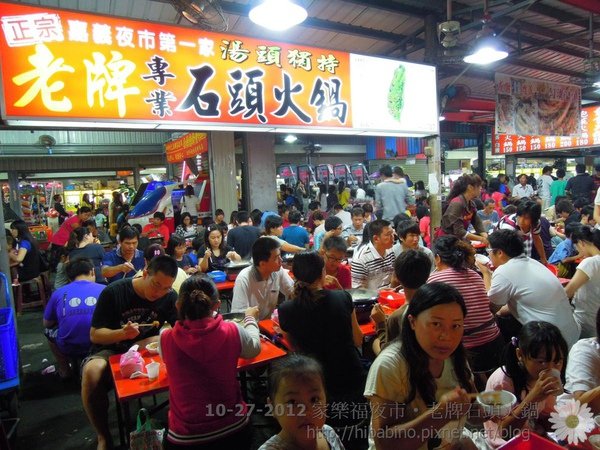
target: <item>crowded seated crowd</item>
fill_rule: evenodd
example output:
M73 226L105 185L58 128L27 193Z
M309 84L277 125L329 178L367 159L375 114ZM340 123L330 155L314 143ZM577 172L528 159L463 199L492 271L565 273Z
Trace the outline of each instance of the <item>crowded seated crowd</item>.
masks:
M260 352L260 323L273 320L289 354L268 368L268 402L282 430L262 445L261 449L497 448L514 436L531 431L546 437L555 405L565 398L585 399L594 414L600 414L600 236L594 222L600 219L600 198L583 167L577 166L577 175L564 182L565 170L546 168L534 187L525 174L511 190L504 175L485 182L478 175L466 174L455 180L444 205L441 226L432 233L424 183L413 196L403 172L384 165L372 197L358 199L343 183L307 203L305 189L285 189L278 211L236 211L227 224L223 210L217 210L214 219L200 224L190 191L185 194L180 222L171 234L160 211L141 230L122 221L116 233L116 248L105 250L94 236L88 207L64 221L51 243L56 287L45 309L43 327L61 378L80 377L83 407L96 433L99 449L113 447L108 413L111 378L108 357L126 352L133 344L157 343L170 380L168 424L164 448L233 449L251 448L250 408L236 379L238 358L252 358ZM38 245L22 220L11 223L13 278L24 282L40 274ZM397 310L375 303L368 318L375 327L371 337L361 329L352 293L359 291L375 293L382 290L402 292L403 303ZM483 414L474 395L484 390L505 390L517 398L509 414L500 417ZM224 302L212 276L232 263L247 263L234 280L230 302ZM241 322L224 320L220 313L242 312ZM225 405L222 415L209 414L211 404Z

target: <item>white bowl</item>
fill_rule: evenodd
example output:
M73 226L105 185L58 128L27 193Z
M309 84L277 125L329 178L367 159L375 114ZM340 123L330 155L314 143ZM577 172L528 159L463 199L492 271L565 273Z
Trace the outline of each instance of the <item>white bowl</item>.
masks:
M483 391L476 397L477 401L481 406L486 415L491 416L503 417L508 415L511 411L517 400L514 394L508 391L502 390Z
M475 259L482 264L486 265L490 263L490 259L486 256L482 254L475 254Z
M146 350L151 354L157 354L159 353L158 348L158 342L152 342L146 345Z

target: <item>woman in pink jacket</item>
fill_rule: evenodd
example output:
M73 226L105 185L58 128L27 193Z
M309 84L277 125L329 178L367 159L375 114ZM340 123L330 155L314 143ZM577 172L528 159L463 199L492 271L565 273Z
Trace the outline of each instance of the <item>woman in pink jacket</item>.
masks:
M247 449L251 443L248 408L242 397L239 384L236 378L238 357L248 358L256 356L260 351L259 329L257 323L258 307L247 308L243 324L223 320L222 316L217 315L220 305L217 288L210 279L194 276L186 280L181 287L177 304L179 318L174 327L162 331L160 338L160 352L169 373L170 386L169 395L170 408L168 416L169 430L165 442L166 449L190 448L199 449Z

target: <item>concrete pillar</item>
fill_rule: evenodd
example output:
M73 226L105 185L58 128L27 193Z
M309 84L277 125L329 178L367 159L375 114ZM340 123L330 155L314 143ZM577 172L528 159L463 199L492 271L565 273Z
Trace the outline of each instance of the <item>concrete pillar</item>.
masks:
M505 156L505 172L508 177L510 177L510 179L513 184L517 184L517 180L515 179L516 175L517 161L517 157L512 155L509 155Z
M263 211L268 210L276 210L277 204L276 166L274 150L274 135L269 133L246 133L245 138L244 152L245 170L242 175L245 178L244 185L247 189L248 211L257 208Z
M442 197L441 190L442 186L441 165L441 152L440 135L427 138L427 145L425 149L425 153L427 157L428 165L428 180L426 184L429 186L430 198L429 196L430 212L430 235L435 237L435 230L440 227L442 214Z
M21 210L21 206L19 196L19 181L18 172L14 171L8 171L8 180L10 192L10 207L18 216L22 218Z
M234 132L209 132L209 163L212 194L212 205L213 211L218 208L223 209L227 222L231 212L238 209L237 202L235 155Z
M483 179L485 179L486 157L485 146L487 142L487 131L485 127L481 127L479 130L477 140L477 148L478 164L476 172Z
M136 189L137 190L140 186L141 182L140 175L140 169L142 169L138 166L136 166L132 168L133 175L133 179L134 189Z

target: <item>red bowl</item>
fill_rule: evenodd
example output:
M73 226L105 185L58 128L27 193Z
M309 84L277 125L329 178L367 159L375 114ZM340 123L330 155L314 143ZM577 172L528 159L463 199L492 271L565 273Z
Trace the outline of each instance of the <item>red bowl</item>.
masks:
M402 306L406 302L405 296L403 292L397 292L390 290L380 290L378 301L380 304L388 306L389 308L396 309Z

